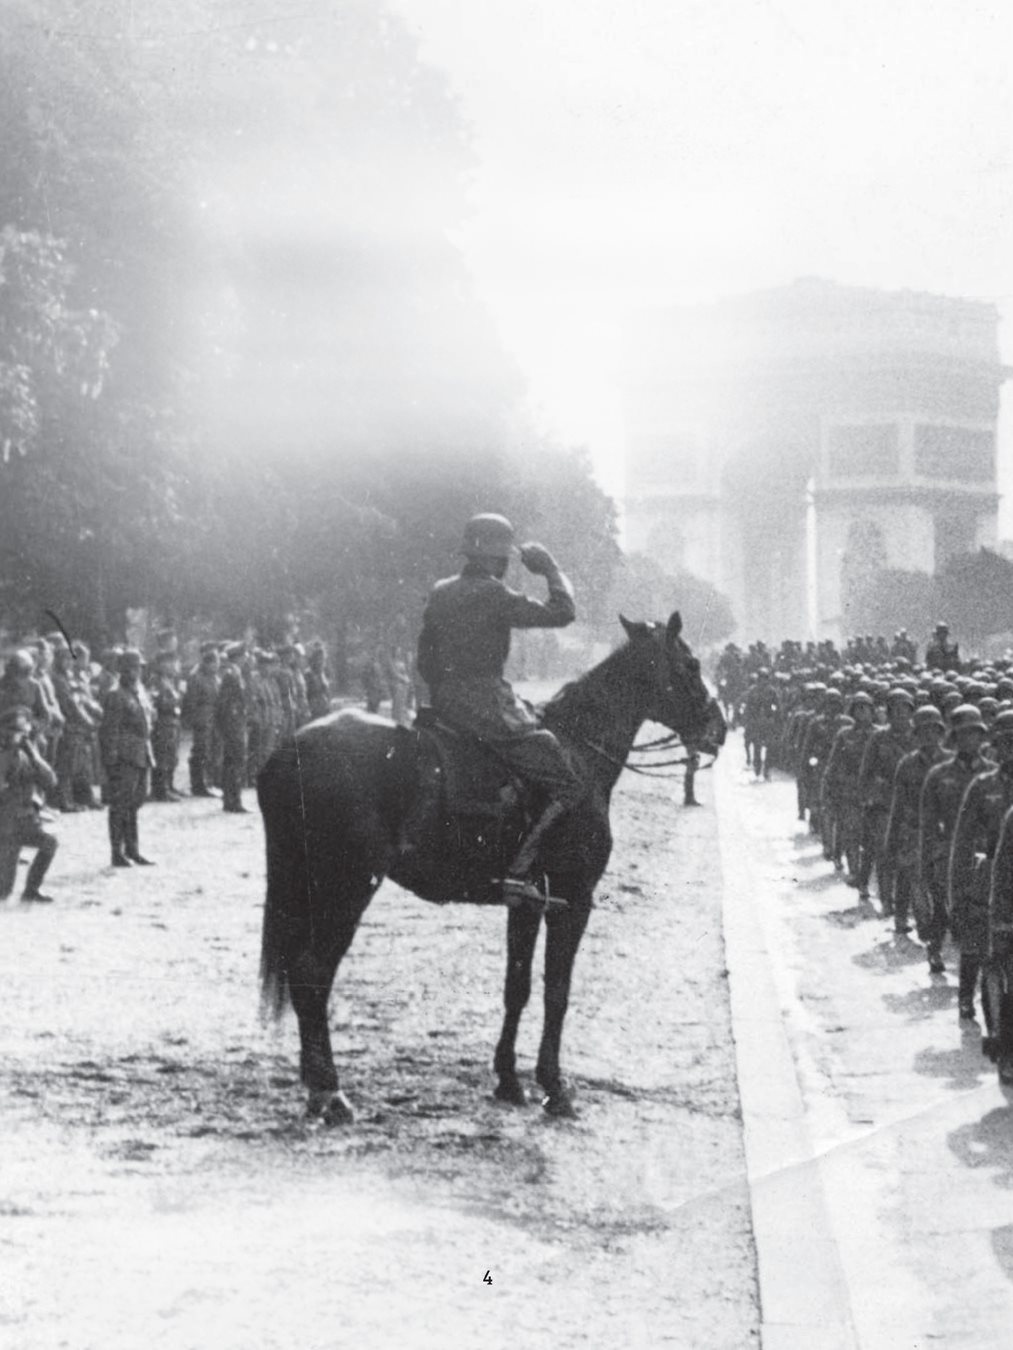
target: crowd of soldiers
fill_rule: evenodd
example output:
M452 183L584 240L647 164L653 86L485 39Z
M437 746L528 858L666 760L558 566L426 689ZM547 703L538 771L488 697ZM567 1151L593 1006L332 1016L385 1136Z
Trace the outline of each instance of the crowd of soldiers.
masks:
M50 826L57 814L108 808L112 867L151 866L139 849L137 814L144 801L170 802L183 797L176 784L183 729L190 730L189 790L195 797L221 796L225 812L245 813L242 797L280 739L333 706L323 644L287 644L274 651L243 643L204 642L196 662L185 670L174 633L159 633L157 651L146 669L139 649L111 647L94 663L88 645L55 635L26 640L8 655L0 682L0 899L12 893L20 850L36 849L21 898L31 902L49 901L40 886L58 845Z
M882 916L892 919L897 937L906 940L913 920L933 977L944 973L943 943L949 933L959 953L958 1009L961 1020L974 1021L979 987L985 1026L983 1049L997 1064L1001 1081L1013 1084L1013 657L994 661L962 660L945 624L939 624L922 661L906 634L898 634L892 646L866 638L839 653L831 644L786 643L773 655L759 642L743 653L729 645L718 664L717 679L730 714L744 729L748 765L759 779L775 768L796 778L798 818L822 841L823 853L868 907L873 880ZM880 653L887 646L886 660L856 660L856 651Z

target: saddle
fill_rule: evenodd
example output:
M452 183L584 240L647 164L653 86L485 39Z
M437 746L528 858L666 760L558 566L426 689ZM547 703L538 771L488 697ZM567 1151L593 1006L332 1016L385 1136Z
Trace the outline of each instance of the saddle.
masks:
M438 903L457 901L482 904L503 902L499 881L531 822L536 804L532 793L487 744L474 735L440 721L431 709L422 709L412 728L398 728L393 758L398 785L400 827L395 858L388 872L391 878L423 898Z

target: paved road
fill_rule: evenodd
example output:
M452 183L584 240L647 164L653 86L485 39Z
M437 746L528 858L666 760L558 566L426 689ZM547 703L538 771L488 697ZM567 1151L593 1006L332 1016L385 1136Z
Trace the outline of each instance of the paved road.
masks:
M263 844L258 815L225 816L218 802L189 800L142 811L141 840L158 867L119 874L108 867L104 817L97 813L60 818L61 849L51 875L52 907L0 903L0 1346L17 1350L337 1350L346 1346L432 1350L601 1349L746 1350L757 1343L755 1268L723 950L714 810L681 811L675 784L625 778L615 798L616 851L578 960L564 1059L578 1092L581 1120L561 1123L492 1102L491 1054L500 1019L505 916L456 905L439 910L386 886L368 913L332 998L331 1015L344 1083L359 1113L348 1130L307 1131L302 1117L294 1023L266 1031L256 1024L256 968L263 886ZM521 1072L530 1083L540 1023L540 970L519 1045Z
M716 776L725 881L726 927L761 1280L764 1346L819 1350L861 1346L861 1350L1010 1350L1013 1338L1013 1113L991 1066L980 1054L978 1029L957 1021L955 960L944 977L929 977L920 944L893 936L890 924L863 911L795 819L794 785L786 779L756 784L742 768L741 744L734 739Z

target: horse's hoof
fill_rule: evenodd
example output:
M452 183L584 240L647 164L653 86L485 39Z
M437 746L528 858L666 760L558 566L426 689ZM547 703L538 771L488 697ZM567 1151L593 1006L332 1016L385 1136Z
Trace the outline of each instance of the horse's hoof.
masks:
M355 1118L351 1105L342 1091L311 1091L308 1098L306 1115L310 1122L331 1126L343 1125L353 1123Z
M547 1095L543 1100L542 1105L544 1112L555 1119L578 1119L578 1114L571 1096L567 1091L561 1089Z
M516 1106L528 1106L528 1098L524 1088L517 1077L509 1077L501 1078L494 1092L494 1096L497 1101Z

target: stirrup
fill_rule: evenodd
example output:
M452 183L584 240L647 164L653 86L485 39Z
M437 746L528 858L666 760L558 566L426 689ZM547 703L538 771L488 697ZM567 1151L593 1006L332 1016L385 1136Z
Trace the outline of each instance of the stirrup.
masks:
M499 883L504 904L511 909L526 905L536 909L542 914L552 910L564 910L568 907L567 900L549 894L547 887L543 892L533 881L516 877L506 877Z

